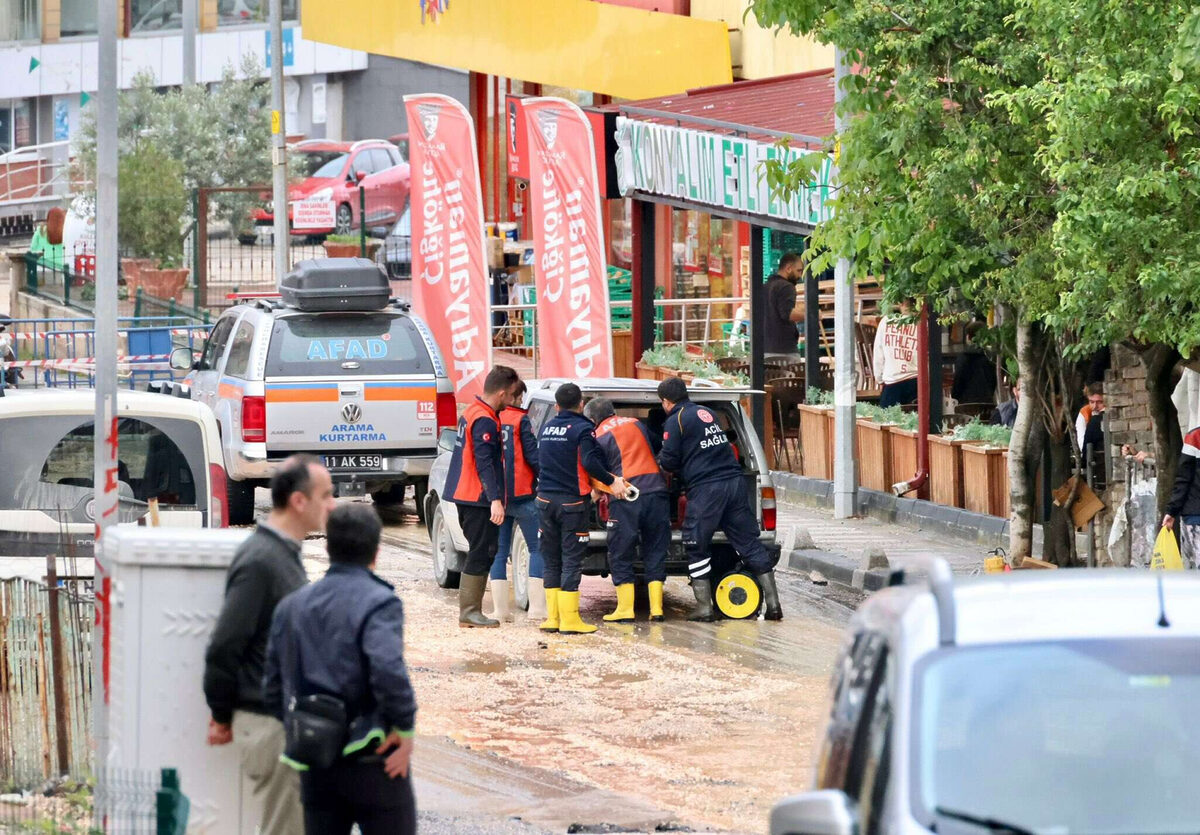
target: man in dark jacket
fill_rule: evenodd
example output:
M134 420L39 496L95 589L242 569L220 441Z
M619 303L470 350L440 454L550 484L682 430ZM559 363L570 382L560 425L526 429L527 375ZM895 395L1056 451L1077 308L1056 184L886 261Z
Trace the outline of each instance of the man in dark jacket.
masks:
M287 597L278 607L271 626L264 685L265 702L273 714L283 722L288 704L309 695L333 696L344 703L348 725L342 754L330 768L305 770L300 775L306 835L348 835L356 822L363 835L407 835L416 831L415 805L409 773L416 705L403 657L403 607L392 586L373 573L380 543L381 523L373 507L361 504L342 504L329 515L326 544L331 565L325 577Z
M311 456L295 456L283 462L271 481L272 510L237 551L227 575L224 603L207 649L203 685L211 716L208 734L209 745L238 744L242 772L263 800L262 835L293 835L301 830L302 816L299 799L299 782L294 771L278 762L284 747L283 728L264 702L262 687L268 636L272 617L279 601L308 582L300 556L302 540L311 532L323 530L334 501L330 473Z
M1177 519L1179 524L1177 533L1179 537L1181 556L1188 568L1200 568L1200 465L1200 426L1189 431L1184 439L1174 484L1166 509L1162 525L1169 529L1175 528Z
M679 473L687 489L687 505L682 529L684 549L689 561L689 573L697 603L688 620L710 621L714 619L711 573L711 541L716 530L722 530L742 561L754 574L763 594L764 618L779 621L782 615L771 559L760 539L760 530L746 486L744 475L728 437L710 410L691 402L684 382L679 377L669 377L658 385L658 394L667 413L663 446L657 461L665 472Z
M580 413L583 404L581 388L573 383L564 383L556 390L555 399L560 411L542 427L538 445L539 477L537 500L541 520L540 539L544 569L544 585L548 616L540 626L541 630L581 634L593 633L597 627L583 622L579 615L579 588L583 558L588 545L592 479L609 488L614 496L622 499L627 489L625 481L612 473L605 455L595 438L595 425Z
M494 366L485 378L483 395L476 397L461 417L444 489L444 497L455 504L462 530L469 547L459 586L459 627L498 627L499 621L484 616L481 606L490 570L498 548L499 527L505 520L505 482L500 412L513 403L519 378L514 369L504 366Z
M803 273L803 263L801 257L795 253L790 252L782 255L776 272L768 278L765 289L766 309L764 319L764 351L767 358L799 360L798 341L799 336L797 324L803 316L803 309L796 310L797 292L796 286Z

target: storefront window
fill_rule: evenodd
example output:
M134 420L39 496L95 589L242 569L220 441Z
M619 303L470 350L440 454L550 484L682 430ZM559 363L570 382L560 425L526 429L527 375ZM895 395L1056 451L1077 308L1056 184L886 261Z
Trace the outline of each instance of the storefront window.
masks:
M675 299L725 299L741 296L741 289L735 264L738 256L737 241L737 222L713 216L704 212L689 210L672 210L672 274L670 294ZM728 302L674 308L674 317L681 323L686 322L686 338L689 343L700 343L727 338L735 306Z
M61 37L70 37L96 34L98 30L97 25L97 4L91 0L62 0L61 7Z
M0 42L11 41L40 41L40 0L0 0Z
M269 11L268 0L218 0L218 25L224 27L267 22ZM282 13L284 21L295 21L299 20L298 11L298 0L283 0L282 7Z
M610 252L609 263L625 269L632 269L632 200L628 198L609 201L610 219L610 225L608 237Z

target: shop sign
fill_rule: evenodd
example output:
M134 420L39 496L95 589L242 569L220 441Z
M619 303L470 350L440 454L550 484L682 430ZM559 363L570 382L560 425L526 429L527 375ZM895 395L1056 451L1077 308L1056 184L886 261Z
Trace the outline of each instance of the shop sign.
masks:
M622 194L628 196L638 192L660 195L744 213L813 226L830 217L832 158L828 156L816 170L812 181L787 200L771 195L763 165L769 161L791 162L812 152L756 140L619 117L616 130L617 149L616 158L618 185Z
M529 98L523 104L530 165L530 214L534 231L540 373L545 377L587 378L612 376L613 371L609 297L597 167L590 122L576 104L559 98Z
M428 94L404 96L410 135L413 306L427 324L447 361L458 400L466 403L482 392L482 384L491 359L491 332L481 190L473 120L463 106L448 96Z

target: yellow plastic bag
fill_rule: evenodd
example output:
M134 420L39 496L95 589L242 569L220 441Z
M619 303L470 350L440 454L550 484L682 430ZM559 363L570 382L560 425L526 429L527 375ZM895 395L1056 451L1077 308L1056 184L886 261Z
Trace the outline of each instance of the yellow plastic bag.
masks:
M1151 563L1151 570L1167 570L1176 571L1183 570L1183 564L1175 536L1170 529L1164 527L1160 529L1156 540Z

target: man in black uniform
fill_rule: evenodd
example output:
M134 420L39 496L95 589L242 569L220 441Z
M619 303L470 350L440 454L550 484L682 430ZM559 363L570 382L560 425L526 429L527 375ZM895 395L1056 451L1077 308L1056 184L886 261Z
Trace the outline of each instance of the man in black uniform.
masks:
M587 549L590 512L591 478L603 484L619 499L625 495L627 488L624 479L612 473L606 458L595 437L595 425L582 414L582 391L575 383L564 383L556 389L555 398L560 411L542 427L538 445L539 477L537 501L541 521L540 542L544 565L543 577L548 617L540 626L541 630L583 634L594 632L597 627L583 622L579 615L579 588L583 558Z
M710 621L714 619L710 552L712 537L717 530L723 531L743 562L754 574L763 594L764 617L769 620L781 620L782 614L772 564L766 548L759 539L760 531L746 488L743 471L736 458L731 443L711 410L690 402L685 384L679 377L670 377L660 383L657 390L667 414L659 463L663 470L679 474L687 489L687 504L682 534L691 580L697 603L688 620Z

